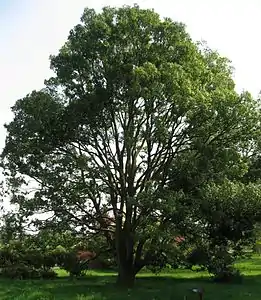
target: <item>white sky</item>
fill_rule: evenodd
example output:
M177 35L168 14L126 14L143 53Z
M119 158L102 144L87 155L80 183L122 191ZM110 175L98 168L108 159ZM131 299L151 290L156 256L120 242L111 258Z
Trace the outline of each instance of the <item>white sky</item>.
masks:
M83 10L86 6L100 9L106 5L115 6L138 3L142 7L153 8L163 16L170 17L174 20L185 22L187 29L194 40L206 40L211 48L217 49L221 54L230 58L236 70L235 77L238 90L247 89L256 97L261 87L260 73L261 61L261 50L260 37L261 19L260 15L261 9L261 0L143 0L139 1L119 0L23 0L0 0L0 84L1 90L0 113L0 148L4 146L5 132L2 125L12 119L10 108L17 100L33 90L41 88L44 80L50 76L49 65L49 54L55 54L65 41L70 29L79 22Z

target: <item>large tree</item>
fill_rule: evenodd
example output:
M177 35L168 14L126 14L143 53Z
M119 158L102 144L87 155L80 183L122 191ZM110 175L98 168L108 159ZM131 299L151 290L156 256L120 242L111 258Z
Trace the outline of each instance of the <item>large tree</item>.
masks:
M47 81L45 90L34 91L22 99L18 100L13 108L14 120L6 126L8 132L3 158L13 196L11 202L19 204L19 211L28 217L38 213L49 213L44 225L61 226L66 229L75 228L83 232L102 233L115 251L119 269L118 282L129 285L133 284L135 276L142 266L160 264L160 258L164 258L176 235L190 232L195 226L198 204L192 201L195 190L209 178L215 181L242 175L247 167L242 155L255 128L257 115L256 104L248 93L236 94L229 61L203 45L193 43L184 26L169 19L161 19L156 12L135 7L105 8L100 14L90 9L85 9L80 23L71 30L67 41L56 56L51 56L51 67L56 75ZM21 187L33 179L36 192L21 192Z

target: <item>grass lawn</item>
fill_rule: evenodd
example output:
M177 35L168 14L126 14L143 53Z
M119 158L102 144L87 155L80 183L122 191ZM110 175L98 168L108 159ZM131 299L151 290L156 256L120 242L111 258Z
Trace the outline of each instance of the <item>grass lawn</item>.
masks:
M184 295L189 288L198 287L202 287L206 290L204 300L242 300L244 299L261 300L261 258L256 257L250 260L240 262L238 265L245 275L243 283L231 285L225 284L215 284L210 281L206 273L195 273L184 270L177 270L170 273L163 273L157 276L147 273L143 273L139 275L134 289L130 290L119 290L115 285L115 274L111 273L97 272L91 272L87 278L79 280L73 280L66 278L64 273L60 273L60 278L53 280L38 280L30 281L0 280L0 300L51 300L55 299L60 300L120 300L128 299L140 300L155 300L159 299L166 300L183 300ZM192 295L188 300L197 299Z

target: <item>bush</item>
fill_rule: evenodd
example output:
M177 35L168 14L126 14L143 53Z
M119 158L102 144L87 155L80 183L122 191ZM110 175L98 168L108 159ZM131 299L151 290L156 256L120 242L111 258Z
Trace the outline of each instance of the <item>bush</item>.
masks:
M51 252L46 252L48 253L43 254L43 258L42 267L45 269L43 270L48 270L56 266L57 264L57 255Z
M78 258L77 253L73 252L68 252L64 253L56 254L57 256L57 265L59 266L68 272L69 272L70 276L82 276L84 273L88 268L88 261L82 261Z
M42 270L41 273L41 278L46 279L55 279L57 277L57 273L54 271L50 269L51 270Z
M255 253L260 255L261 253L261 242L259 241L257 241L254 246L254 249L253 249Z
M58 266L69 272L71 276L81 276L88 268L89 260L94 258L96 254L94 252L86 251L78 251L74 249L66 250L63 246L58 246L52 250L49 248L41 249L37 248L29 249L25 244L11 243L0 248L0 268L1 270L0 275L5 277L12 278L30 279L37 278L54 278L57 274L51 270L53 267Z
M205 267L206 263L208 260L208 255L206 251L204 249L200 248L193 248L188 254L186 259L187 261L187 265L190 269L191 268L196 265L198 265L202 267Z
M241 282L242 276L238 270L234 268L234 264L236 257L236 253L230 252L227 246L215 245L208 245L206 242L205 245L197 247L190 251L186 258L187 262L187 266L193 270L195 266L199 266L199 270L206 270L212 275L215 282Z
M15 279L26 279L49 278L56 278L56 273L50 269L56 265L56 259L52 253L43 253L37 249L29 249L29 250L21 248L19 249L13 245L6 245L0 249L0 275L4 277Z
M232 282L241 282L242 278L242 276L238 270L234 268L234 264L235 258L232 253L229 252L226 248L225 246L221 247L215 246L209 253L209 257L207 261L206 262L206 266L209 273L213 275L213 278L215 282L231 283Z
M215 282L226 283L241 283L243 278L242 275L239 270L235 269L233 266L225 266L225 267L221 269L217 269L215 273L213 275L213 279Z
M43 259L43 255L40 251L34 250L28 250L21 253L19 260L25 263L26 265L34 267L36 269L41 269L43 265L44 261Z
M7 263L18 263L21 255L15 251L11 250L7 248L4 248L0 249L0 266L4 266Z
M2 268L1 269L0 276L5 277L3 278L18 279L41 279L39 278L46 279L52 279L57 277L57 275L53 270L49 270L37 269L32 266L27 265L22 263L15 265L11 264Z
M22 263L19 264L6 266L1 269L1 276L12 279L33 279L40 278L41 276L38 270L34 269L34 268L29 266Z

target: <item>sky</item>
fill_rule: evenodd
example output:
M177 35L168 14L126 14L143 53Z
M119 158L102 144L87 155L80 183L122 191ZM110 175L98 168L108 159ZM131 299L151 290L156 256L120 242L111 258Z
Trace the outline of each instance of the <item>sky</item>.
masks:
M194 40L205 40L211 48L218 50L220 54L229 58L235 68L235 79L238 91L248 90L256 97L261 89L260 71L261 67L261 47L260 36L261 20L260 16L261 8L261 0L255 0L139 0L134 1L124 0L24 0L0 0L0 86L1 90L0 111L0 149L4 146L5 138L5 131L2 124L12 121L12 114L10 108L16 101L32 91L42 88L44 80L52 74L49 68L49 54L55 54L66 40L70 29L79 22L84 8L89 7L98 10L105 6L119 6L137 3L142 7L153 8L162 16L171 18L176 21L181 21L187 25L187 30Z

